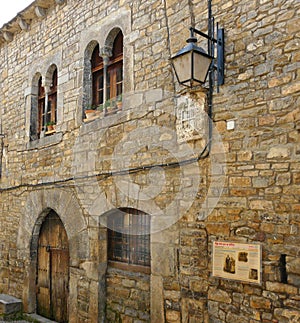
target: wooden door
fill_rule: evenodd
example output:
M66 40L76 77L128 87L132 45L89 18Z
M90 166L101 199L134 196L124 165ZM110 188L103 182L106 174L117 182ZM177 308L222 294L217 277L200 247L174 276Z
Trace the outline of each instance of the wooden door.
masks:
M43 223L40 232L38 248L37 284L37 312L38 314L61 323L68 322L68 308L67 304L68 298L69 268L69 255L67 234L61 221L55 212L51 211Z

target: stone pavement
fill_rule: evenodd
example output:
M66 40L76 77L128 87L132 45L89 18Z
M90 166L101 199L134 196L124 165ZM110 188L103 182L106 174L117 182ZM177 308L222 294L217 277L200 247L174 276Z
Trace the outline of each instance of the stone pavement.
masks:
M15 320L13 321L9 320L5 320L1 318L0 319L0 323L8 322L11 323L26 323L30 322L49 323L57 323L54 321L52 321L46 318L40 316L36 314L26 314L26 317L28 317L28 321L26 318L21 320Z

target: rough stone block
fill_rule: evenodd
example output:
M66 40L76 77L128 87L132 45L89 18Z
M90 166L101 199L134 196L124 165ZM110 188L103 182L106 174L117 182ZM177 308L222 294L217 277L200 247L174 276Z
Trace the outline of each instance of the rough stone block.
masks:
M259 309L270 309L271 307L271 301L268 299L263 297L253 296L250 299L250 305L252 308Z
M285 293L291 295L297 294L298 290L296 287L285 284L280 283L276 282L266 282L266 289L270 291L272 291L276 293Z
M277 146L279 147L271 147L269 152L267 156L268 159L275 158L286 158L290 155L289 148L287 147L283 147Z
M166 313L166 317L168 322L179 322L180 318L180 313L176 311L167 311Z
M292 273L296 274L300 276L300 259L295 257L287 257L286 262L287 260L287 271L288 273Z
M209 289L208 297L209 299L214 301L228 303L228 304L232 302L230 295L225 291L218 289L211 289L210 291Z
M19 299L15 298L15 297L4 294L0 294L0 316L5 316L14 314L18 313L22 311L22 301Z

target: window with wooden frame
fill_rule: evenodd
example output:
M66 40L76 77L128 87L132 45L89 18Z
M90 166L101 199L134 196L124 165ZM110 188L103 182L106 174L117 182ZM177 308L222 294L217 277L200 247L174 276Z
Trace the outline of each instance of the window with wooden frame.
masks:
M107 99L113 99L118 97L122 94L123 88L123 35L121 30L117 35L114 41L112 57L111 56L108 63L107 74L107 86L106 91L107 95Z
M50 89L48 95L48 101L46 117L46 124L56 124L57 106L57 81L58 79L57 74L57 70L56 68L53 72L52 77L52 81L50 85Z
M50 135L54 133L55 131L56 120L57 110L57 69L56 67L52 74L52 77L50 87L48 94L48 100L46 116L46 135Z
M99 49L99 45L96 46L92 54L91 62L92 76L92 105L95 107L105 103L105 101L116 101L120 100L123 90L123 35L121 31L120 31L115 38L112 51L112 56L110 57L106 66L104 66L104 62L102 57L100 57Z
M100 57L99 49L99 45L97 45L94 50L92 56L91 62L92 72L92 84L93 88L92 105L96 107L104 102L104 68L103 61L102 57Z
M40 138L43 131L46 131L44 135L49 135L55 132L51 127L51 131L48 131L46 128L50 126L55 126L57 119L56 115L57 115L57 71L56 67L52 74L51 82L50 86L49 91L46 96L45 88L42 84L42 77L39 78L38 85L38 110L37 137ZM48 99L46 106L46 98Z
M150 267L150 216L143 212L133 209L120 209L108 217L108 261L124 263L128 265L135 265L147 267Z

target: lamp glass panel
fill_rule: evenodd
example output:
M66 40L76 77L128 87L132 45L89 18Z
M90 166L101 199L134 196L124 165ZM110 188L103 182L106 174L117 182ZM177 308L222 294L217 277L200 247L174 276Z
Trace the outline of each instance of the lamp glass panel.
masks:
M173 60L173 64L176 71L179 83L185 82L191 78L191 52L188 52L184 54L176 57Z
M194 52L194 79L195 79L203 83L204 83L211 63L211 58Z

